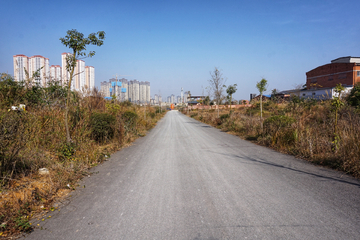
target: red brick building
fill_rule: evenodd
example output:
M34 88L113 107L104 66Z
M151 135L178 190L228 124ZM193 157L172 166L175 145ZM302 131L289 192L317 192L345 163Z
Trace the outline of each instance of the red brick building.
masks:
M346 85L352 86L359 82L360 82L360 57L352 57L342 57L331 61L331 63L326 65L320 66L306 73L307 79L306 83L307 89L326 88L330 88L334 87L339 83Z

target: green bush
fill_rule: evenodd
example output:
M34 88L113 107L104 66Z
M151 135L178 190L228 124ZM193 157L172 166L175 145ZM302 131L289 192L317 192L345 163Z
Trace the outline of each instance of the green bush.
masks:
M116 120L116 119L113 115L106 113L95 113L97 112L91 114L90 121L91 131L93 139L99 142L103 142L109 139L112 139L114 135L114 124Z
M120 102L120 105L125 107L129 107L133 105L132 104L130 101L127 100L125 101Z
M24 81L20 82L16 82L9 74L1 73L0 78L0 106L9 107L13 105L24 104L28 106L39 107L45 104L49 105L54 103L59 104L66 98L66 87L63 87L59 81L49 80L47 83L47 87L42 87L37 84L31 86L27 85Z
M73 143L65 143L61 145L58 150L58 156L60 160L61 161L70 160L71 158L75 153L75 144Z
M24 89L25 89L23 84L15 81L13 79L10 75L3 73L1 74L0 87L0 106L9 107L12 105L16 105L20 103L24 103L23 100L23 93Z
M357 108L359 108L360 106L360 84L356 84L358 85L355 85L353 89L351 90L349 95L346 100L348 104Z
M223 121L229 118L231 116L228 114L223 114L221 115L220 116L220 120Z
M124 122L124 127L126 131L126 132L133 131L134 131L136 126L136 122L138 118L138 116L135 112L131 111L127 111L122 114L122 119Z
M156 115L156 113L154 112L150 112L149 114L152 119L154 119Z
M155 109L155 113L161 113L161 108L156 106Z

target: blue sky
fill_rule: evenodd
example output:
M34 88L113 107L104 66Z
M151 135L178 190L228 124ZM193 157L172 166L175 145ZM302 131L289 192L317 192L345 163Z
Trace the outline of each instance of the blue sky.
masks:
M96 86L118 74L128 78L151 82L151 95L160 93L164 98L171 94L180 95L180 89L190 90L192 94L206 93L210 72L216 67L222 70L227 85L237 83L238 89L234 96L235 99L249 99L249 93L257 93L256 83L265 77L269 84L267 94L273 89L285 90L306 82L306 72L318 66L326 64L337 57L348 56L360 57L360 0L309 0L295 1L291 0L213 1L182 0L174 1L157 0L107 1L25 1L3 1L0 19L1 40L0 49L0 72L13 73L12 55L23 54L28 56L41 55L50 59L50 65L61 65L61 53L70 51L58 39L66 35L66 30L75 29L87 35L101 30L106 32L106 38L103 46L87 48L96 51L96 56L85 59L86 65L95 66Z

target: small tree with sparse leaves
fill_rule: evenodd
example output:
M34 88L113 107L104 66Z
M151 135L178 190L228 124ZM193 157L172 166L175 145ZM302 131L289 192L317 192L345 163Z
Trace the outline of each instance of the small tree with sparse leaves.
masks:
M67 55L66 60L66 69L70 74L68 84L68 91L66 104L65 115L65 124L67 140L67 144L70 144L71 140L70 135L68 123L68 115L70 98L71 84L73 78L77 60L81 57L91 57L95 55L95 51L90 51L87 55L85 51L88 45L94 45L99 46L103 45L103 41L105 38L105 31L100 31L96 33L91 33L88 37L84 37L84 34L79 32L75 29L67 30L67 34L64 38L60 38L61 43L72 50L72 55Z
M237 84L232 84L234 85L229 85L226 91L228 95L227 98L229 99L230 111L230 115L231 113L231 108L232 100L232 96L237 90ZM224 87L226 87L225 84Z
M267 89L268 83L267 85L267 80L263 78L261 81L256 84L257 89L259 90L260 96L260 115L261 127L263 130L262 117L262 101L263 93L268 90Z

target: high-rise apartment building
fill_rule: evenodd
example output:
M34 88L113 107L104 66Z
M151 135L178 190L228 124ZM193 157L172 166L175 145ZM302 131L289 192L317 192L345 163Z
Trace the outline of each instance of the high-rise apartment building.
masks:
M110 79L109 81L111 84L111 96L114 95L116 96L116 99L120 101L121 99L121 94L122 82L121 82L117 79L115 78Z
M150 82L140 82L136 80L132 80L128 81L126 78L118 79L113 78L106 82L107 81L101 82L101 91L104 97L110 97L115 94L116 98L120 101L130 101L137 104L145 104L150 103L151 98L150 95Z
M67 57L73 55L70 53L61 53L61 61L62 67L59 65L53 65L50 67L49 63L49 59L44 57L40 55L35 55L31 57L28 57L22 54L13 56L14 73L14 77L15 81L23 81L27 79L26 72L29 74L29 78L33 79L33 82L36 82L42 86L45 87L49 79L60 81L63 85L67 85L70 78L70 73L68 72L66 67L67 63ZM80 91L86 88L94 89L95 84L95 71L94 67L90 66L85 66L85 62L82 60L77 60L75 69L74 70L74 75L70 89ZM33 74L37 72L39 74Z
M124 78L120 79L119 78L119 82L123 83L122 84L121 88L120 99L118 100L123 101L127 101L129 99L128 94L128 80Z
M139 98L140 102L141 103L146 103L146 86L144 82L140 82L139 85L140 89L139 93L140 99Z
M129 81L128 82L128 99L131 103L133 99L133 81L131 80Z
M110 88L111 90L111 82L104 81L100 83L100 91L104 97L110 97L111 95Z
M150 102L151 97L150 92L150 82L146 81L145 83L146 89L145 87L146 95L145 99L147 99L144 101L149 102Z
M46 82L49 78L50 76L49 59L44 57L40 55L35 55L31 57L28 57L24 55L14 55L13 57L14 71L14 75L15 81L22 81L26 80L27 76L26 77L26 72L28 72L30 78L34 77L32 82L36 82L42 86L46 86Z
M76 66L75 67L73 80L74 86L73 84L74 88L73 90L75 90L82 91L85 86L85 61L81 60L77 60L76 62Z
M51 65L50 68L50 78L53 80L57 81L61 81L61 77L62 69L60 65Z
M95 86L95 71L94 67L90 66L85 66L85 88L89 88L91 91Z
M71 90L81 91L88 88L92 90L95 86L95 68L91 66L85 66L85 61L81 60L76 60L76 65L74 70L73 77L71 85ZM72 55L71 53L67 53L63 52L61 56L62 68L62 78L63 84L67 84L70 79L70 72L68 72L67 65L67 57Z
M28 71L29 71L29 67L28 63L29 59L27 56L21 54L19 55L14 55L13 57L14 75L14 80L20 82L18 81L23 81L26 79L26 75L25 70Z
M137 103L139 103L140 99L140 86L139 81L135 80L133 80L132 85L133 85L132 89L133 93L133 98L132 102Z
M63 85L67 85L70 78L70 74L67 70L67 56L73 55L70 53L65 53L65 52L61 54L62 73L61 75L62 79L62 83Z
M32 76L36 72L38 72L38 75L34 78L35 82L36 82L42 86L46 86L46 82L49 78L50 74L49 63L49 59L44 57L40 55L35 55L31 57L30 56L29 67L29 75Z

